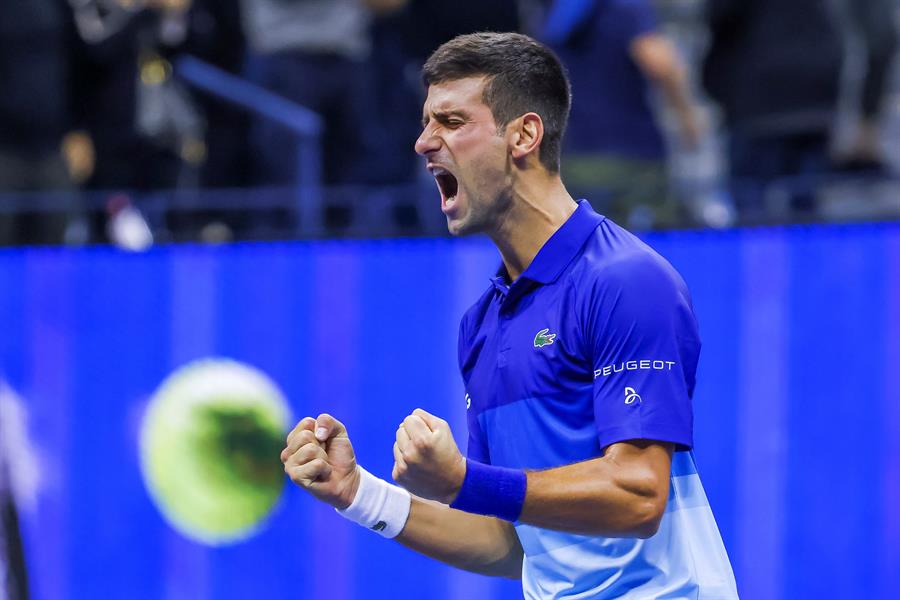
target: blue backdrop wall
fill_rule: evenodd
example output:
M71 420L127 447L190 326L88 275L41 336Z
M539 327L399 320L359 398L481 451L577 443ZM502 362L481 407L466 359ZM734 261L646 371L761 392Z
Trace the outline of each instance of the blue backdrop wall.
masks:
M289 485L262 531L245 542L215 549L187 540L168 526L146 492L139 470L137 434L148 398L171 371L194 359L222 355L253 365L275 380L289 400L294 419L328 410L346 421L361 461L370 471L389 478L394 428L417 405L449 419L459 440L465 439L464 402L455 355L458 318L484 289L499 260L485 240L422 240L418 241L338 242L159 248L137 256L104 248L7 250L0 253L0 370L28 407L30 433L39 454L41 486L36 505L22 514L30 574L36 598L387 598L467 599L520 597L518 584L455 572L352 525ZM697 461L745 599L900 598L900 224L662 234L647 239L682 272L692 291L704 342L695 397Z

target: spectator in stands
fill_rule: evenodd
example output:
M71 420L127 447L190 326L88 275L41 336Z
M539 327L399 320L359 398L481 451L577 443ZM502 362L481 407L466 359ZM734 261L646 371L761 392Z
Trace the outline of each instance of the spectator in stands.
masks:
M231 206L204 206L199 202L189 210L169 211L166 221L174 239L202 239L206 241L218 241L262 235L254 230L256 212L260 209L249 200L256 197L233 190L253 185L252 153L247 142L250 133L251 117L247 110L213 94L191 87L190 94L205 123L205 137L196 157L198 164L197 183L200 188L218 190L213 194L202 194L197 198L215 198L216 202L228 197L242 197L247 201ZM178 46L178 52L190 55L235 76L243 76L246 46L242 23L240 0L192 0L187 16L187 30L184 42Z
M369 101L374 83L365 65L371 49L370 28L371 14L400 8L407 0L242 0L243 23L252 61L248 67L249 77L262 86L319 114L325 121L323 140L323 180L328 184L365 182L371 171L366 161L377 150L370 123L374 117ZM265 120L259 120L251 143L258 162L258 184L293 184L297 178L296 138L282 127Z
M549 5L541 37L555 49L569 71L573 94L570 123L563 147L565 155L563 176L568 186L578 194L591 199L600 211L633 227L668 226L679 222L681 209L669 190L665 163L666 147L651 104L651 91L660 92L666 107L674 111L682 142L689 147L697 146L702 134L700 114L691 96L685 70L674 46L660 29L650 0L556 0Z
M207 94L195 92L194 96L206 122L205 160L201 166L199 183L201 187L214 188L246 186L251 183L251 170L248 164L250 155L247 145L250 123L249 115L246 110ZM192 0L188 16L188 32L184 43L179 47L180 51L197 57L231 74L238 75L243 73L246 44L243 32L239 0Z
M777 0L709 0L707 13L712 39L704 69L704 84L709 93L721 106L728 131L732 195L744 221L784 218L767 207L767 189L775 181L784 182L792 210L806 213L815 209L815 190L830 167L829 151L840 98L845 51L840 24L829 0L794 0L788 3ZM889 55L893 53L894 38L889 7L881 0L854 0L846 2L844 16L857 21L874 34L867 82L864 86L864 126L855 154L872 158L871 124L881 96Z
M880 138L880 125L885 87L897 49L898 37L893 13L900 9L893 0L843 0L840 13L849 33L863 44L865 52L865 72L861 82L859 113L859 122L848 145L838 149L837 166L840 170L879 171L883 169L885 159Z
M89 176L93 168L93 152L90 138L80 128L75 58L78 52L71 11L64 0L29 0L25 2L4 3L0 20L0 80L4 84L0 96L0 193L7 193L0 213L0 244L60 243L71 217L77 210L77 197L72 193L56 194L43 204L44 215L28 209L35 198L10 194L14 192L44 191L71 192L75 185Z
M96 168L87 185L92 189L135 190L170 189L176 187L188 167L197 165L202 152L203 125L201 117L185 90L174 78L169 58L185 41L188 30L187 14L192 0L146 0L139 2L124 0L70 0L73 5L79 33L85 44L87 58L83 72L88 124L96 150Z
M121 192L163 190L196 185L198 169L205 157L203 116L184 85L175 78L171 59L186 41L189 33L191 0L69 0L72 4L78 33L86 50L80 77L86 109L85 120L96 150L96 166L86 186L98 200L97 191L112 192L106 200L106 211L94 211L92 226L95 235L115 242L116 216L124 206L140 220L144 195L129 197ZM158 213L149 217L155 227L163 227L166 214Z

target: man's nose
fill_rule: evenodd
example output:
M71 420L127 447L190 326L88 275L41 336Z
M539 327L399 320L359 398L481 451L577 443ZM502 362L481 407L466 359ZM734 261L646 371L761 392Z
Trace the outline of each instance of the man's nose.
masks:
M425 156L439 149L440 145L440 141L437 137L433 135L430 129L426 128L422 132L416 141L414 145L415 152L421 156Z

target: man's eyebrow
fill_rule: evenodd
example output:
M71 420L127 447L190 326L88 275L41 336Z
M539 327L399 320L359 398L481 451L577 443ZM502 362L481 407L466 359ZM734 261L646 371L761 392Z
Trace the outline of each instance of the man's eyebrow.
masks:
M465 119L469 118L469 113L461 109L452 109L450 110L433 110L431 114L437 121L445 121L454 116L461 117ZM430 120L429 114L424 114L422 120L422 126L425 127Z

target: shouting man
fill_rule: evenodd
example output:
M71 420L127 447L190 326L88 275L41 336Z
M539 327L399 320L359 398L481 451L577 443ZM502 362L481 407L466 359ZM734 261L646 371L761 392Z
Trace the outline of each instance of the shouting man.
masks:
M403 421L396 434L393 477L402 488L374 477L357 464L347 429L331 415L303 418L289 435L281 457L289 478L346 517L426 555L472 572L520 579L528 599L670 598L731 599L738 597L731 568L692 456L692 397L700 344L688 289L672 266L637 238L569 195L559 176L560 145L570 106L570 88L563 68L553 52L525 35L508 33L481 33L457 37L436 50L423 67L427 94L423 114L423 131L414 146L435 178L451 234L485 233L496 243L504 263L488 290L463 317L459 337L459 363L468 396L468 457L462 456L445 421L418 408Z

